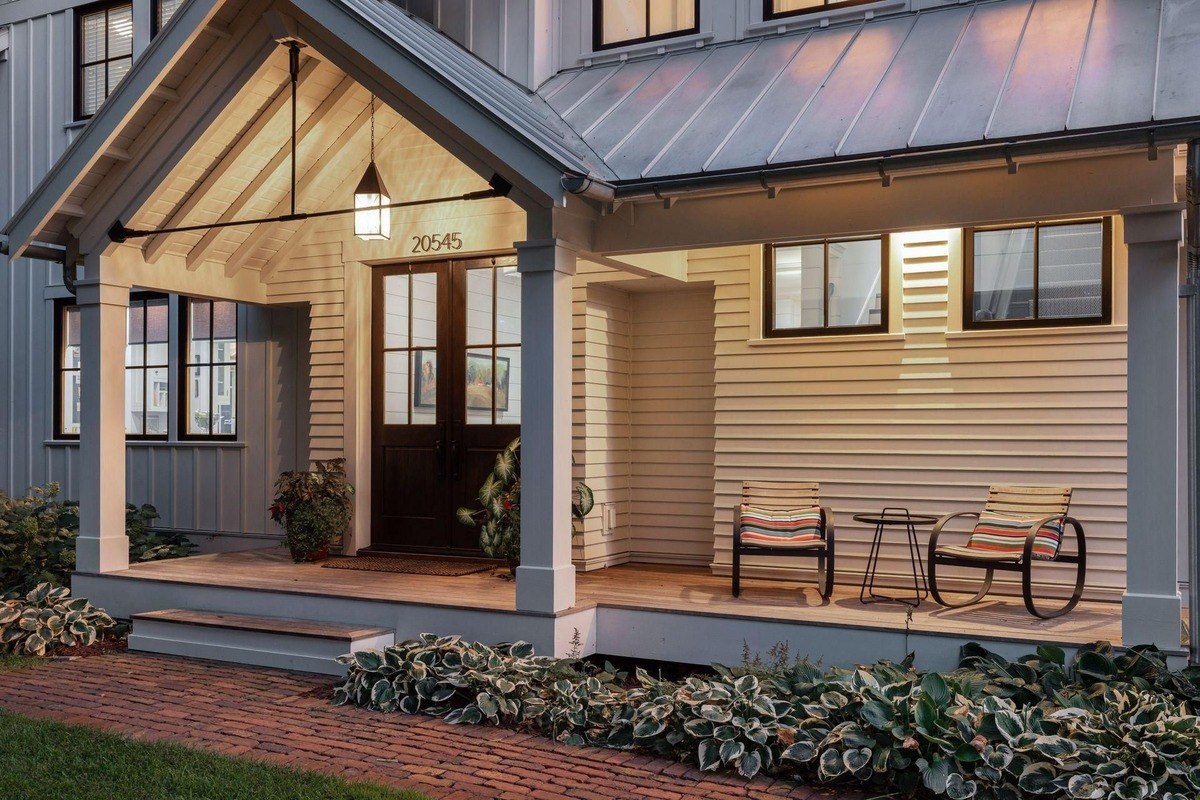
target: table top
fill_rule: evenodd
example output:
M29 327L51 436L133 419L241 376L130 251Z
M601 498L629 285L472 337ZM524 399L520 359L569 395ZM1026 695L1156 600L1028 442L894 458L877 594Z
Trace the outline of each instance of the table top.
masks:
M855 521L876 525L914 525L919 526L932 525L941 518L936 515L912 513L907 515L895 513L886 514L859 514L852 516Z

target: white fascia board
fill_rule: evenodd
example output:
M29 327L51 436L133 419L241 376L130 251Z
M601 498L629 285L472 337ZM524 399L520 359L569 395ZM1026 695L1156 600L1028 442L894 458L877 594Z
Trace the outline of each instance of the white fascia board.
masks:
M183 6L164 32L155 38L145 53L135 61L131 71L74 140L63 155L0 232L9 235L10 258L15 260L81 179L89 173L95 162L108 151L110 144L151 94L155 85L206 27L225 0L192 0Z

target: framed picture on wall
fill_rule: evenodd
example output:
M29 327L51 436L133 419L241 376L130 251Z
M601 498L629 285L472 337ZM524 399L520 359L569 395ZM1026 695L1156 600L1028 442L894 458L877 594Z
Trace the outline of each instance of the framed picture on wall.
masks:
M419 350L415 352L414 363L413 389L414 397L414 408L435 408L437 403L437 376L436 351L430 350Z
M494 393L497 411L508 411L510 359L506 357L496 357L495 362L495 371L493 375L492 355L480 353L467 353L466 387L467 395L467 407L472 410L480 410L491 411Z

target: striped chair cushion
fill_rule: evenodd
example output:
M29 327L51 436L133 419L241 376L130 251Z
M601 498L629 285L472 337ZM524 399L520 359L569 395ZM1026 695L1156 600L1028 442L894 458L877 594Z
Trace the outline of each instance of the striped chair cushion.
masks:
M742 505L740 511L741 538L742 544L767 547L814 547L822 543L821 516L819 505L792 509L772 509L750 505Z
M1005 554L1019 558L1023 553L1025 541L1031 526L1042 516L1022 516L984 511L981 515L967 544L968 549L983 551L989 554ZM1061 543L1063 524L1061 518L1042 526L1035 540L1033 551L1033 558L1047 560L1055 558Z

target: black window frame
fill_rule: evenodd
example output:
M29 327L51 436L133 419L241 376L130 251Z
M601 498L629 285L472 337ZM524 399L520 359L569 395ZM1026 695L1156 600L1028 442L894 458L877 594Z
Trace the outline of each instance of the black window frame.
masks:
M828 336L865 335L890 332L889 308L890 304L890 236L886 234L877 235L815 238L770 243L764 246L762 286L762 303L763 315L762 334L764 338L802 338ZM880 322L872 325L829 326L828 280L829 268L829 245L838 243L876 240L880 242ZM823 279L826 295L823 305L824 323L822 327L802 328L775 328L774 288L775 284L776 250L780 249L813 244L822 244L824 249Z
M775 0L763 0L763 20L767 21L819 14L834 10L879 2L879 0L836 0L832 2L825 0L824 5L790 11L775 11Z
M603 39L603 0L592 0L592 46L594 52L654 42L691 35L698 34L700 30L700 0L694 0L694 24L689 28L676 30L663 33L605 43ZM644 0L646 8L646 30L649 32L650 0Z
M964 330L983 330L1091 326L1103 326L1112 324L1113 288L1113 249L1112 216L1059 220L1033 220L1012 224L969 227L963 229L962 264L962 325ZM1102 225L1101 290L1102 307L1100 316L1076 317L1039 317L1039 298L1040 232L1043 228L1096 223ZM1033 292L1031 306L1034 316L1029 318L996 320L976 320L974 310L975 302L975 233L980 232L1013 230L1030 227L1034 230L1033 253Z
M156 292L136 292L129 295L129 310L136 304L141 302L143 311L143 330L142 335L143 361L141 365L125 365L125 374L132 370L140 370L143 374L143 392L142 427L143 433L137 434L126 432L126 441L167 441L170 435L170 394L172 390L170 382L170 302L168 294ZM167 430L160 434L148 434L144 432L146 427L146 397L147 393L146 374L151 369L166 369L168 384L168 421ZM145 355L147 345L148 319L146 312L146 302L153 300L165 300L168 317L167 322L166 360L163 364L147 365ZM126 337L126 349L129 345L127 329ZM126 409L128 412L128 396L126 396ZM127 327L128 329L128 310L127 312Z
M82 312L77 302L73 299L63 298L54 301L54 327L53 398L53 412L54 418L53 435L56 440L72 441L80 439L80 433L68 433L63 430L63 412L65 405L65 395L63 383L63 374L68 371L77 373L82 380L82 357L79 367L65 367L63 358L65 345L65 317L67 309L74 308ZM80 323L82 340L82 317Z
M161 22L162 0L152 0L151 5L151 38L155 37L164 28L166 23Z
M129 56L108 57L107 25L109 12L117 8L129 7L132 20L135 4L130 0L102 0L95 3L74 8L74 116L76 121L84 121L90 119L96 112L89 114L83 113L84 69L88 67L128 58L131 70L134 58L133 44ZM105 58L98 61L85 62L83 56L83 22L85 17L101 11L106 13ZM105 72L105 102L115 87L108 86L108 71L106 67ZM102 101L96 111L103 105Z
M179 329L180 335L178 376L179 386L177 411L178 415L177 430L178 439L182 441L238 441L240 423L241 349L241 308L238 302L216 298L199 298L180 296ZM214 366L234 366L234 430L230 433L212 433L212 413L215 389ZM233 362L215 362L213 354L213 303L229 302L234 304L234 341L237 346ZM210 370L209 389L209 410L210 416L208 433L192 433L189 416L191 389L189 372L192 367L206 367ZM191 358L191 347L192 339L190 327L192 305L196 303L209 303L209 360L205 362L193 362Z

